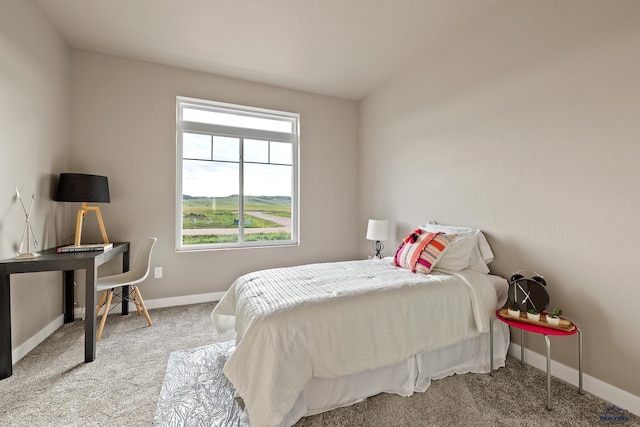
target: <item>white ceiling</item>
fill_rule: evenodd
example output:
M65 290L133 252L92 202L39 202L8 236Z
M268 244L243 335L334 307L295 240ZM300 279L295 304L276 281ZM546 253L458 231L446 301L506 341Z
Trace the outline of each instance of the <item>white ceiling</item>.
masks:
M355 100L359 100L444 37L449 37L498 0L35 0L72 47L300 90Z

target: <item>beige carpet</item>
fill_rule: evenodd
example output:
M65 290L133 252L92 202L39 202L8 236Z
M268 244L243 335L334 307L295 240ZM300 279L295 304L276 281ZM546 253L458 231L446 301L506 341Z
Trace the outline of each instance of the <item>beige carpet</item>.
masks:
M109 317L102 340L97 345L97 360L88 364L83 363L83 322L63 326L14 366L14 375L0 382L0 426L152 426L156 417L156 409L171 354L187 349L197 349L217 342L228 341L231 336L215 336L209 316L214 304L200 304L149 311L155 326L148 328L144 318L134 314L124 318L117 315ZM509 358L506 367L498 370L493 378L485 374L468 374L435 381L425 393L417 393L408 398L384 394L373 397L353 406L302 419L296 426L542 426L606 426L611 425L640 426L640 418L620 409L611 409L612 404L588 394L581 396L574 387L557 380L552 383L554 411L545 410L545 373ZM200 418L194 414L175 426L199 425ZM614 417L627 417L627 420L615 421ZM194 385L203 379L193 378Z

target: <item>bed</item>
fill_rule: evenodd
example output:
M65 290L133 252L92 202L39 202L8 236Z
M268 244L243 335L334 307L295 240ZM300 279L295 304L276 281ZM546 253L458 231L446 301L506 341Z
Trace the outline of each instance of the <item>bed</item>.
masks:
M469 372L489 372L489 322L495 311L506 299L508 285L505 279L490 274L487 265L494 257L480 230L449 227L445 231L430 225L420 227L404 240L395 257L381 260L364 260L314 264L258 271L238 278L215 308L212 317L216 329L222 332L234 328L237 335L236 349L225 364L224 371L243 403L251 427L291 426L302 417L349 405L381 392L395 393L404 396L427 389L431 380ZM494 366L503 366L509 341L509 329L501 326L494 330ZM429 273L415 271L419 257L424 257L421 270ZM437 241L449 238L444 247L435 248Z

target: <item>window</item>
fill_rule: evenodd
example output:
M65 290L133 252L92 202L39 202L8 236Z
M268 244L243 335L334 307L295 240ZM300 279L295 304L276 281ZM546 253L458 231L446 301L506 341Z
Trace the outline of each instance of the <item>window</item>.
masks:
M177 250L190 250L281 245L298 244L298 139L299 115L290 113L177 97L177 106Z

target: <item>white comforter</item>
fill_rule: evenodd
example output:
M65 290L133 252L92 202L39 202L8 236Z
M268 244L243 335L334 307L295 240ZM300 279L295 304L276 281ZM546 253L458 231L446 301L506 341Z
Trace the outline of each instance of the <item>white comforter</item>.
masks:
M239 337L236 350L226 363L223 371L244 401L252 427L278 426L311 377L334 378L394 364L421 352L445 347L488 330L488 322L496 308L496 290L486 275L468 269L455 275L438 274L422 275L395 267L388 262L351 261L346 262L315 264L254 272L238 278L212 312L212 318L217 329L221 331L234 327Z

